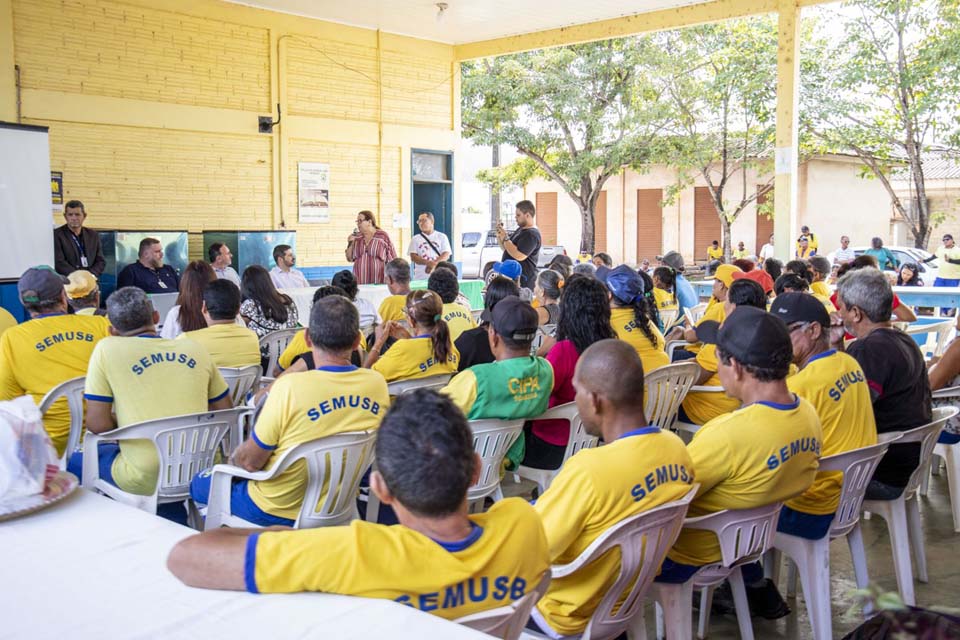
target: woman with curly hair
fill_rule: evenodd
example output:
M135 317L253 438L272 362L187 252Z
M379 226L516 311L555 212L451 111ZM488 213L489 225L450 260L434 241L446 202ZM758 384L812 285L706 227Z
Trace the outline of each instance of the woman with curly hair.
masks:
M556 340L546 357L554 370L554 384L549 403L550 408L573 401L576 394L572 381L575 367L581 353L594 343L606 339L616 339L617 335L610 321L611 317L609 298L605 285L594 278L583 276L571 276L564 286L560 299L560 311L557 325ZM556 469L562 464L564 451L569 437L569 423L564 420L541 420L527 423L524 428L526 449L522 464L526 466L544 469Z
M665 351L665 341L662 334L658 328L659 318L652 292L653 286L648 275L645 279L627 265L621 265L610 272L606 279L606 285L610 293L611 323L619 338L629 343L637 352L641 359L645 374L669 363L669 358Z

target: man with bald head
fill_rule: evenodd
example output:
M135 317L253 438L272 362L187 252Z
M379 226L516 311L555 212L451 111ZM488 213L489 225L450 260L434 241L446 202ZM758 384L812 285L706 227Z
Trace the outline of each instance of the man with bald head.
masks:
M675 435L647 422L644 413L644 374L640 358L632 346L620 340L608 339L592 344L579 358L573 378L577 408L588 434L604 438L605 446L581 451L565 463L547 491L540 497L535 506L543 521L548 540L551 564L566 564L574 559L609 528L625 519L686 495L694 479L692 462L683 442ZM532 622L552 637L582 633L595 610L605 588L619 569L619 556L614 552L568 578L555 578L532 613Z

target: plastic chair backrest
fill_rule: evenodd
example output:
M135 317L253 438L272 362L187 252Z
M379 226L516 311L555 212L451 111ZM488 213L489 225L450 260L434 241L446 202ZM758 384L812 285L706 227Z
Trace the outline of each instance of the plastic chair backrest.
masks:
M261 375L261 368L259 364L242 367L219 367L219 371L229 386L232 400L234 406L239 406L245 403L246 397L250 391L255 391L259 389L259 382Z
M933 409L933 420L926 425L902 432L896 444L919 442L921 446L919 461L919 466L913 471L907 484L902 494L903 498L909 498L919 487L924 473L928 472L928 465L939 436L946 422L960 411L957 407L939 407Z
M516 640L521 636L533 608L546 592L550 582L550 571L548 570L536 586L519 599L514 601L508 605L462 617L453 621L459 624L492 636L506 640Z
M946 321L922 324L918 323L908 325L904 332L912 336L925 335L926 339L924 344L920 346L926 360L935 356L941 356L954 330L954 323L951 319Z
M707 303L701 303L684 310L684 314L691 326L695 325L703 316L707 307Z
M693 343L691 343L684 340L672 340L667 342L665 346L665 350L667 354L671 361L673 361L673 354L676 349L685 347Z
M755 561L771 547L782 504L778 502L768 505L749 509L735 510L724 510L700 517L687 519L683 526L690 529L707 530L715 533L719 541L723 567L728 569Z
M602 597L582 636L584 640L615 637L627 629L633 619L643 607L645 594L656 576L667 553L677 539L690 502L696 494L699 485L694 484L684 497L625 519L610 528L595 540L570 564L552 567L553 579L574 575L581 568L589 565L613 548L618 548L620 555L619 573L611 587Z
M447 385L451 377L449 373L413 379L399 380L388 383L388 391L391 396L397 396L402 395L416 389L440 389Z
M468 503L478 500L494 493L500 485L500 477L502 462L507 452L522 432L524 420L481 419L468 422L473 434L474 451L481 457L481 470L477 483L468 489Z
M564 454L563 462L565 463L569 458L584 449L596 447L599 442L598 438L587 433L577 411L575 402L570 402L550 408L535 419L538 420L561 419L569 422L570 430L568 440Z
M64 470L70 456L79 446L84 424L84 408L83 395L85 383L85 377L81 376L67 380L50 389L41 400L39 408L41 414L45 414L56 401L65 397L70 412L70 429L64 454L60 459L60 467Z
M303 328L289 328L273 331L261 337L259 342L262 347L266 345L269 361L267 370L263 372L263 375L273 375L273 372L277 365L278 359L294 337Z
M300 460L305 460L308 478L302 504L295 524L295 528L314 528L348 523L355 513L360 482L373 460L375 437L375 431L342 433L299 444L285 453L275 466L274 476L278 475Z
M249 412L248 408L234 408L218 411L176 416L143 422L87 438L84 457L101 441L147 440L154 444L159 458L159 468L158 481L151 496L136 496L123 491L99 477L99 470L90 464L84 464L84 485L90 489L95 488L106 494L139 507L154 511L158 500L167 501L188 498L190 482L197 473L213 466L215 456L223 439L244 413Z
M838 507L835 513L829 534L829 540L845 535L856 526L860 518L861 508L866 488L879 462L889 447L889 441L821 458L818 472L835 471L843 472L843 476Z
M677 422L677 415L680 405L699 375L700 367L695 361L677 363L661 367L651 372L645 376L644 383L645 388L644 409L645 415L649 424L654 424L665 430L672 430Z

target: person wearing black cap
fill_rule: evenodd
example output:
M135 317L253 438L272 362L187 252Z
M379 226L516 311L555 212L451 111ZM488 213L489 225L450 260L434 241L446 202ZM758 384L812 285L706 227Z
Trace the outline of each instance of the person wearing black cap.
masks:
M620 265L606 274L604 280L609 291L611 308L611 323L617 333L618 338L625 341L633 347L641 358L644 372L648 373L671 362L665 351L665 341L658 327L659 319L656 309L656 304L652 294L652 286L648 290L646 280L627 265Z
M725 320L717 335L718 374L726 394L742 402L742 408L714 419L697 431L688 447L700 488L688 511L690 516L699 516L727 509L748 509L786 500L803 493L815 479L821 447L821 426L813 405L789 391L786 379L793 356L790 334L784 321L760 309L739 306ZM709 532L684 529L669 553L656 580L660 582L685 583L701 566L720 561L721 555L717 538ZM788 611L782 603L764 612L779 617Z
M516 296L508 296L497 303L494 308L483 312L482 319L486 323L490 348L496 358L494 362L475 365L459 373L443 390L464 413L469 420L489 418L506 419L530 418L542 414L546 409L553 386L553 370L545 359L530 355L531 346L539 326L536 310Z
M481 321L480 326L463 332L455 342L456 349L460 355L458 370L463 371L477 364L493 363L496 359L489 346L488 329L489 323ZM502 300L509 296L519 296L519 288L515 281L499 276L493 278L488 284L484 293L484 309L489 312Z
M67 314L68 305L65 287L69 280L56 272L49 266L44 265L27 269L18 282L19 298L31 317L30 321L8 328L0 337L0 400L10 400L28 393L39 404L47 392L64 381L86 375L88 364L95 346L100 340L109 336L109 322L102 316ZM44 426L60 456L64 453L70 429L70 411L65 399L60 399L44 415Z
M829 456L876 444L877 434L870 394L863 371L855 359L847 354L830 348L830 318L821 302L811 295L803 293L784 293L775 300L770 313L787 324L793 348L793 361L801 370L787 379L788 389L812 404L818 415L823 433L821 455ZM828 533L839 502L842 474L837 472L817 473L815 481L803 494L786 502L781 511L777 529L779 533L810 540L821 540ZM758 615L764 615L763 604L783 602L772 582L764 581L761 566L757 563L742 567L749 601ZM719 590L713 598L719 609L733 611L732 596L726 604L723 590Z

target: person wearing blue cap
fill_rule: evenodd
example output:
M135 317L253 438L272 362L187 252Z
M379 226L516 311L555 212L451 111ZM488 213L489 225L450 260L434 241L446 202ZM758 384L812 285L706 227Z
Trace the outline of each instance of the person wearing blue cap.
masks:
M627 265L621 265L603 274L603 279L609 292L611 309L611 323L619 338L632 346L640 357L645 373L669 364L670 360L665 351L665 341L658 327L659 322L657 310L652 295L652 280L648 284L649 276L642 276Z
M492 269L497 274L515 281L519 283L522 273L522 268L519 262L515 260L510 259L498 262L495 262Z

